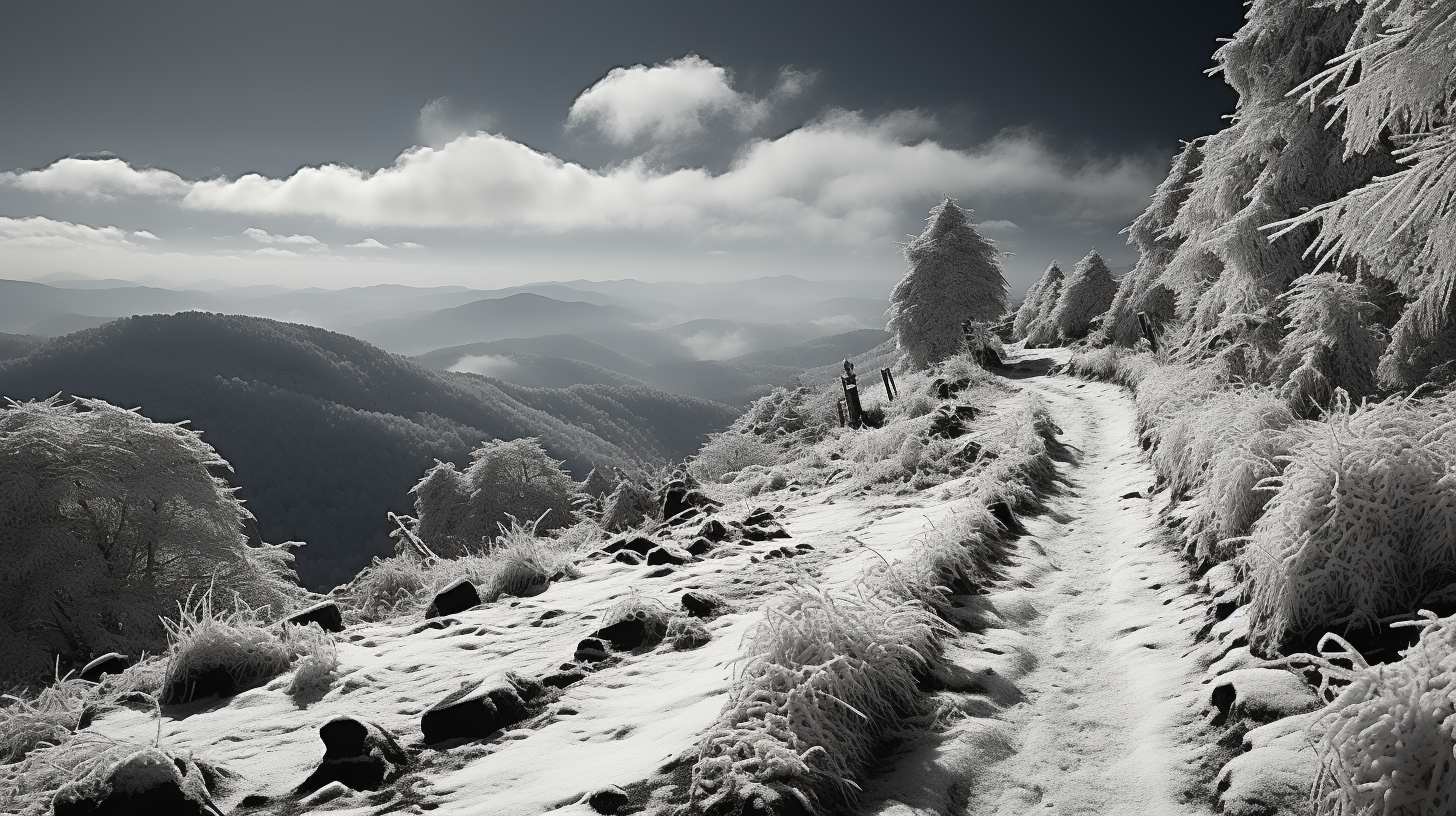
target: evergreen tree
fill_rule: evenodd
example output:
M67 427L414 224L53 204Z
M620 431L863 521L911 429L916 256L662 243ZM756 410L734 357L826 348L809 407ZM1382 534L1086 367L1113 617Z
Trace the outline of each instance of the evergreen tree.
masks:
M970 222L970 214L948 198L931 210L926 231L902 246L909 268L891 294L888 328L911 367L922 368L953 355L960 346L964 321L994 321L1006 311L1008 286L1001 269L999 254L993 242L979 235Z
M1017 312L1013 323L1012 340L1027 339L1029 331L1036 322L1049 316L1057 301L1065 276L1055 259L1039 279L1030 287L1024 300Z
M302 597L287 546L248 546L242 524L252 517L217 473L231 469L193 430L157 422L98 400L79 399L68 404L55 399L7 405L0 413L0 572L0 685L50 676L58 656L64 670L110 650L134 655L166 645L161 617L176 614L177 604L211 587L220 606L240 600L280 616Z
M1107 312L1119 287L1099 253L1094 249L1075 266L1072 274L1066 279L1049 320L1059 339L1064 341L1078 339L1086 336L1091 328L1093 320Z

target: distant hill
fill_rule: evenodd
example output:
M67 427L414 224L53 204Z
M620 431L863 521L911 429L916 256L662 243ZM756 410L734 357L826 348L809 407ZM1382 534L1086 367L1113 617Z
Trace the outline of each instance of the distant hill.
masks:
M180 292L143 286L128 285L110 289L68 289L32 282L0 279L0 332L22 333L39 322L64 314L89 315L103 318L200 309L222 310L225 302L208 293L198 292Z
M22 334L12 334L0 333L0 360L6 360L25 356L46 342L46 338Z
M117 317L96 317L71 313L65 313L50 317L26 328L25 334L45 338L57 337L91 328L95 328L112 321Z
M561 301L531 293L521 293L502 298L481 300L416 316L377 321L358 327L357 335L384 348L403 354L418 354L442 347L510 338L569 333L576 334L603 329L620 329L651 321L654 316L644 311L617 305L602 305L577 301Z
M637 386L579 385L563 389L531 388L474 375L433 371L346 335L268 319L195 313L127 318L44 343L24 357L0 362L0 394L18 399L42 398L57 393L98 397L162 421L188 420L236 468L232 481L258 519L259 532L267 541L304 540L310 545L299 552L299 572L311 587L326 587L347 579L373 556L391 551L385 511L412 512L409 490L435 458L466 464L468 452L484 439L536 436L581 479L591 467L673 461L695 451L705 435L727 426L738 412L725 406Z

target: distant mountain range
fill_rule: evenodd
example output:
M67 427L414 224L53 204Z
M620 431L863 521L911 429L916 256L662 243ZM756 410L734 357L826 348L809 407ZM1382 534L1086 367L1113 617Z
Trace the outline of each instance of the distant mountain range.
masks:
M409 490L435 458L466 464L468 452L485 439L535 436L580 479L594 466L661 464L693 453L707 434L725 427L739 412L722 404L667 393L639 385L603 383L562 388L532 388L471 374L431 370L357 339L317 328L257 318L192 312L168 316L131 317L44 343L0 337L0 352L29 343L31 353L0 363L0 395L23 400L62 394L103 398L161 421L189 420L236 470L232 483L240 486L264 539L309 541L299 555L299 572L310 586L323 587L348 579L373 556L391 551L385 511L412 512Z
M419 364L437 370L471 371L522 385L556 387L571 382L643 384L668 392L718 401L732 405L744 405L778 387L790 385L807 369L836 364L883 344L890 336L882 330L863 329L759 351L724 360L698 360L682 357L651 363L609 347L610 336L599 342L572 335L562 335L471 344L441 349L413 358ZM722 331L725 321L696 321Z

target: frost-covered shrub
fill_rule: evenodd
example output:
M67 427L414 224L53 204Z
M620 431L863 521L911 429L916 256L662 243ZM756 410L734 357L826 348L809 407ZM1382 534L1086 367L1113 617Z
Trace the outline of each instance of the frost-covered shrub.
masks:
M924 540L906 558L891 564L879 561L872 566L863 583L878 597L894 601L911 600L922 603L946 618L950 612L950 596L972 594L999 575L994 565L1003 557L998 522L987 509L958 509L922 535Z
M332 684L339 662L335 640L331 634L314 625L300 626L285 624L281 639L294 659L293 666L293 676L287 689L289 695L295 697L321 695L326 692Z
M96 400L79 399L69 403L54 400L12 403L0 411L0 579L0 686L50 679L59 654L63 670L84 664L91 656L113 651L134 655L163 647L167 639L161 621L200 584L281 615L302 598L288 546L249 547L241 527L251 516L224 481L212 474L231 469L196 432L174 424L155 423L140 414Z
M909 269L891 293L888 328L911 368L923 368L956 353L962 341L962 323L967 320L996 321L1006 310L1007 286L994 243L981 236L970 223L969 213L948 198L932 210L925 231L902 247Z
M534 437L508 441L492 440L471 452L472 464L463 472L457 472L453 464L437 462L413 489L418 523L417 534L437 554L446 558L484 551L515 520L537 523L538 533L569 526L576 522L575 503L580 496L580 487L562 467L562 462L551 458Z
M348 611L363 621L379 621L406 615L423 608L421 600L431 585L430 573L427 565L416 556L402 554L387 558L376 557L348 584L335 590L335 594L343 601Z
M795 799L812 812L838 812L852 799L851 787L870 770L880 745L933 715L931 707L917 689L916 674L929 668L940 656L939 638L949 630L924 606L911 600L894 605L872 600L836 598L821 592L799 591L768 609L747 643L748 660L733 687L724 713L702 742L689 793L691 806L704 813L730 813L757 799L766 803Z
M727 477L753 465L770 466L778 460L782 453L779 447L764 441L756 434L729 430L711 436L689 465L689 472L700 481L707 483L721 483Z
M16 762L38 747L63 743L79 728L84 709L95 696L95 685L78 679L63 679L45 687L33 697L9 695L0 696L0 764Z
M1262 515L1252 528L1242 559L1252 584L1250 643L1272 653L1299 636L1335 627L1365 626L1393 613L1412 611L1428 593L1456 580L1456 475L1450 464L1456 460L1456 433L1449 424L1450 400L1420 401L1395 398L1355 409L1335 408L1321 421L1301 421L1289 429L1288 460Z
M1322 765L1314 795L1318 816L1383 816L1389 814L1436 816L1456 811L1456 618L1422 621L1423 630L1418 643L1397 662L1362 669L1309 729L1315 735Z
M702 621L694 617L683 615L675 615L668 622L665 633L665 640L672 645L674 649L681 651L694 649L704 645L711 641L711 635Z
M1281 393L1295 412L1306 413L1329 405L1337 389L1342 389L1356 401L1376 392L1375 374L1384 343L1380 327L1373 319L1377 310L1366 287L1361 283L1342 280L1332 274L1309 274L1296 280L1284 296L1286 303L1281 314L1291 325L1273 362L1272 382L1281 387Z
M1119 374L1119 362L1122 352L1118 346L1106 346L1100 348L1080 349L1073 353L1067 364L1068 373L1085 378L1116 382Z
M1104 314L1109 308L1117 291L1117 283L1099 253L1094 249L1076 265L1061 287L1055 306L1051 311L1049 321L1062 341L1079 339L1086 336L1092 326L1094 319Z
M656 500L656 489L652 486L619 472L617 484L604 501L600 524L607 531L616 532L640 526L657 516L660 508Z

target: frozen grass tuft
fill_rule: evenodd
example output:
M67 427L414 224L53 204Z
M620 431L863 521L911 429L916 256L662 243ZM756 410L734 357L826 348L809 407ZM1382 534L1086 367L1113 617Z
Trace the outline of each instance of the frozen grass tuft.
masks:
M93 698L95 685L78 679L64 679L44 688L33 698L9 695L0 696L0 764L16 762L37 748L56 745L68 740L78 728L85 708Z
M1419 642L1399 662L1362 669L1310 729L1317 737L1322 769L1315 786L1315 802L1318 816L1375 816L1383 814L1435 815L1456 812L1456 618L1425 619Z
M924 533L922 544L907 558L891 564L882 561L874 564L864 583L878 597L889 599L905 599L920 602L944 618L950 617L950 596L972 594L998 576L996 565L1004 556L998 522L987 509L960 509L942 520L941 524Z
M916 673L925 671L940 656L939 638L947 629L926 607L913 601L891 604L864 598L833 598L824 592L801 591L768 609L751 636L748 661L734 686L724 714L702 744L690 787L691 806L701 813L735 813L754 801L770 803L790 797L814 812L842 810L852 799L856 783L871 768L876 747L915 724L927 722L934 713L916 685Z
M328 691L332 684L339 665L336 643L331 634L314 625L301 627L285 624L282 639L294 659L293 676L287 689L288 696L296 698L320 697Z
M1355 409L1337 408L1320 421L1302 421L1289 430L1287 463L1280 478L1269 480L1277 489L1251 533L1243 554L1252 589L1251 643L1269 651L1281 649L1291 639L1329 627L1372 625L1383 616L1411 612L1432 592L1456 580L1456 477L1451 464L1456 458L1456 431L1450 418L1451 400L1390 399Z
M241 691L260 686L289 670L293 656L287 645L261 623L251 609L243 606L224 612L215 611L209 591L194 605L182 606L177 621L167 621L169 650L161 700L165 704L190 702L194 697L199 681L225 676L233 691Z

